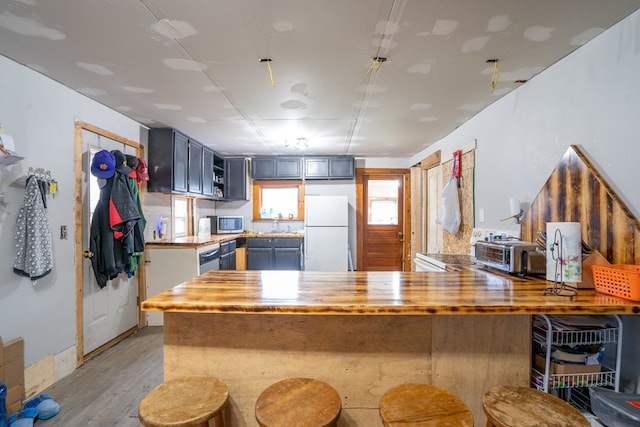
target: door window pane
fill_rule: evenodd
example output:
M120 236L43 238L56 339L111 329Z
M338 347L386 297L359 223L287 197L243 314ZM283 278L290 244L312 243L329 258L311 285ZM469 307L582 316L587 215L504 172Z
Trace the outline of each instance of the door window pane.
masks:
M368 180L367 191L368 224L373 225L398 225L398 188L399 182L396 180Z

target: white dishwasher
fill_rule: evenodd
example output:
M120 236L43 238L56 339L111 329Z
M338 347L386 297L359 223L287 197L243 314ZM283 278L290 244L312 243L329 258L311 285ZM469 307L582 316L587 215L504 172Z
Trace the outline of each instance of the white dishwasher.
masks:
M145 251L146 298L149 298L201 274L205 270L219 269L219 243L198 247L174 245L148 247ZM146 313L148 325L153 326L163 325L163 313L150 311ZM205 262L201 266L201 259Z

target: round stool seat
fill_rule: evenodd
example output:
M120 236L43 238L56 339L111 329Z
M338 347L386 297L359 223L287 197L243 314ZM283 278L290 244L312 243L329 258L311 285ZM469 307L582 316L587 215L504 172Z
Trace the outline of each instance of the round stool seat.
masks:
M542 426L565 427L590 427L590 422L578 410L565 401L542 391L527 387L505 386L496 386L487 391L483 397L483 407L488 420L487 427L538 427Z
M225 383L216 378L207 376L191 376L172 380L159 385L148 393L139 405L139 417L142 424L147 427L186 427L208 425L209 420L217 417L216 424L222 417L222 410L228 400L228 389Z
M462 427L473 427L473 416L470 410L462 400L455 395L445 390L428 384L406 383L394 387L386 391L380 399L379 410L383 424L387 427L399 426Z
M259 396L256 402L255 411L256 420L261 427L324 427L334 426L341 412L341 399L336 390L326 383L315 379L305 378L291 378L274 383L265 389Z

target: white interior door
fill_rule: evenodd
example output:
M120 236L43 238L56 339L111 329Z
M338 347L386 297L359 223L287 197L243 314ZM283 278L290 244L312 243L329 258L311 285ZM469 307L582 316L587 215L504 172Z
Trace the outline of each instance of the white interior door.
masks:
M442 167L439 165L427 170L427 198L426 202L427 222L426 226L427 248L427 253L442 253L443 249L443 235L442 226L435 221L440 210L441 205L442 179Z
M103 289L98 286L89 258L83 258L83 353L87 354L112 340L132 328L137 326L138 318L137 296L138 292L137 276L133 275L130 279L125 273L119 274L117 278L110 280ZM103 149L111 151L117 149L126 154L136 155L135 148L96 133L83 129L82 133L83 149L83 177L82 190L83 222L82 227L84 248L89 251L90 225L94 209L99 199L100 190L97 182L97 178L90 173L90 165L94 154Z

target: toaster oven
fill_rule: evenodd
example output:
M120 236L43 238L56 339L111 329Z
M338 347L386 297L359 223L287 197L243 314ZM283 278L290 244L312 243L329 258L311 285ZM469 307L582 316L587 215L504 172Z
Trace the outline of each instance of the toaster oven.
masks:
M475 257L477 262L487 267L493 268L510 274L527 275L531 275L546 274L546 256L536 251L536 243L517 241L477 241L475 244Z

